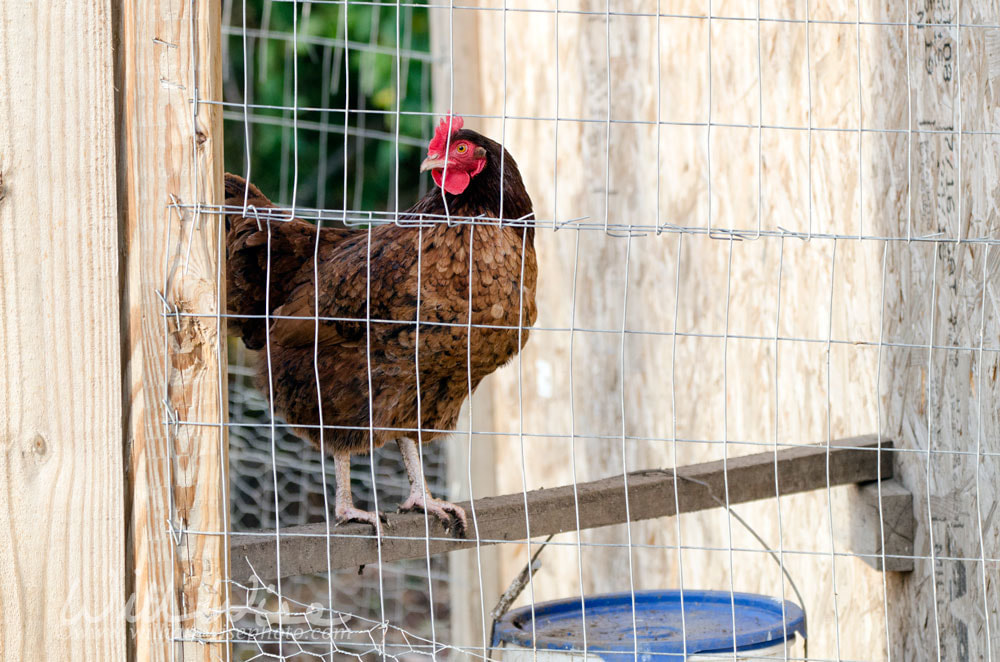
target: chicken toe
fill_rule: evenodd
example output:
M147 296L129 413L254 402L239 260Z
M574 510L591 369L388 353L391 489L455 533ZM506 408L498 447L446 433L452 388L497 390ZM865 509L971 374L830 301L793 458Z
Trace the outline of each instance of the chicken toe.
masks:
M380 533L379 529L382 524L389 529L389 523L385 514L380 512L368 511L356 508L351 505L342 507L338 502L335 512L338 525L349 522L369 523L376 530L376 534Z
M403 437L397 440L410 483L410 492L408 498L399 508L400 513L419 509L437 518L445 526L446 530L452 530L454 521L454 536L464 538L467 530L467 519L464 509L450 502L433 497L426 488L417 444L411 439Z
M411 490L410 495L404 503L399 506L399 512L405 512L420 510L437 518L450 532L454 527L454 536L464 539L467 529L467 518L464 509L453 503L433 497L429 493Z

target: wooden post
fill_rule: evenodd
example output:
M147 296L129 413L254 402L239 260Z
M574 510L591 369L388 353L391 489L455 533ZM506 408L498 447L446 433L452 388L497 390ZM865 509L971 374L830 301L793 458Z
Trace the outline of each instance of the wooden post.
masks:
M124 0L120 16L120 87L122 114L122 154L125 215L123 238L125 259L124 346L127 362L129 461L133 509L129 523L136 615L134 642L136 660L167 660L173 650L176 660L226 659L225 644L193 642L199 638L224 639L228 556L225 536L194 533L227 531L227 433L221 423L226 421L225 326L217 314L225 310L222 217L197 213L196 204L218 204L222 198L222 107L204 102L221 100L220 4L201 0Z
M0 605L0 660L119 660L125 655L124 486L122 455L118 293L119 279L111 4L108 0L0 2L0 425Z

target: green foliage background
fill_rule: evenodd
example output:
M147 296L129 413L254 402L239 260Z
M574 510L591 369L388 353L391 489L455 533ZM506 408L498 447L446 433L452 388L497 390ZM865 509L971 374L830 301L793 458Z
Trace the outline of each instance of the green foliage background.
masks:
M399 209L408 208L428 186L417 170L431 131L432 117L405 112L430 112L430 44L428 14L425 8L370 4L314 3L256 0L243 1L233 0L224 8L225 36L225 170L242 174L247 172L246 132L249 127L250 178L275 202L290 205L296 166L291 110L280 107L298 106L298 181L295 205L335 209L394 210L398 175ZM368 133L369 137L350 135L344 148L345 105L349 129ZM243 101L276 108L252 108L244 115ZM298 40L293 40L293 22L297 18ZM298 85L294 86L294 65L297 60ZM401 143L396 147L397 119ZM397 105L397 79L401 98ZM379 113L360 113L361 108ZM397 58L397 43L402 55Z

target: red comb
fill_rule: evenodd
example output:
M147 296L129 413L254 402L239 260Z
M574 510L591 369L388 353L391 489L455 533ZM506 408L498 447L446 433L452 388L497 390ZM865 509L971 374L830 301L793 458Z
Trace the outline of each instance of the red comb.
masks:
M428 155L444 155L448 141L449 129L449 118L443 118L436 129L435 134L428 147ZM450 119L450 126L452 135L463 128L464 122L462 117L453 115Z

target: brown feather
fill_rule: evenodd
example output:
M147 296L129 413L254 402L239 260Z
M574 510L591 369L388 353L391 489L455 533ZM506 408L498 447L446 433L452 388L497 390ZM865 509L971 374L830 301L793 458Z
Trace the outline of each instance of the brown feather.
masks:
M266 355L259 357L261 385L283 417L318 444L321 400L324 443L329 451L367 452L370 442L367 427L375 425L374 445L405 436L431 440L454 427L462 402L483 378L511 359L525 343L536 317L535 298L537 271L532 228L513 227L509 224L437 224L422 229L393 223L365 230L322 229L316 261L316 227L300 220L274 221L259 228L253 214L229 216L229 305L232 315L264 315L268 246L270 242L271 290L266 302L275 318L268 330L261 319L234 319L230 326L253 349L270 345L272 391L269 384ZM473 141L487 152L488 165L459 196L447 194L448 211L455 216L500 217L500 145L474 132L464 130L455 135ZM503 215L507 218L531 217L532 205L513 159L504 152ZM446 213L441 191L435 188L407 212L407 216ZM246 183L235 175L227 175L227 205L242 205ZM251 185L250 203L265 208L272 204ZM315 389L318 370L321 398ZM420 324L417 329L418 281ZM417 367L419 358L419 418Z

